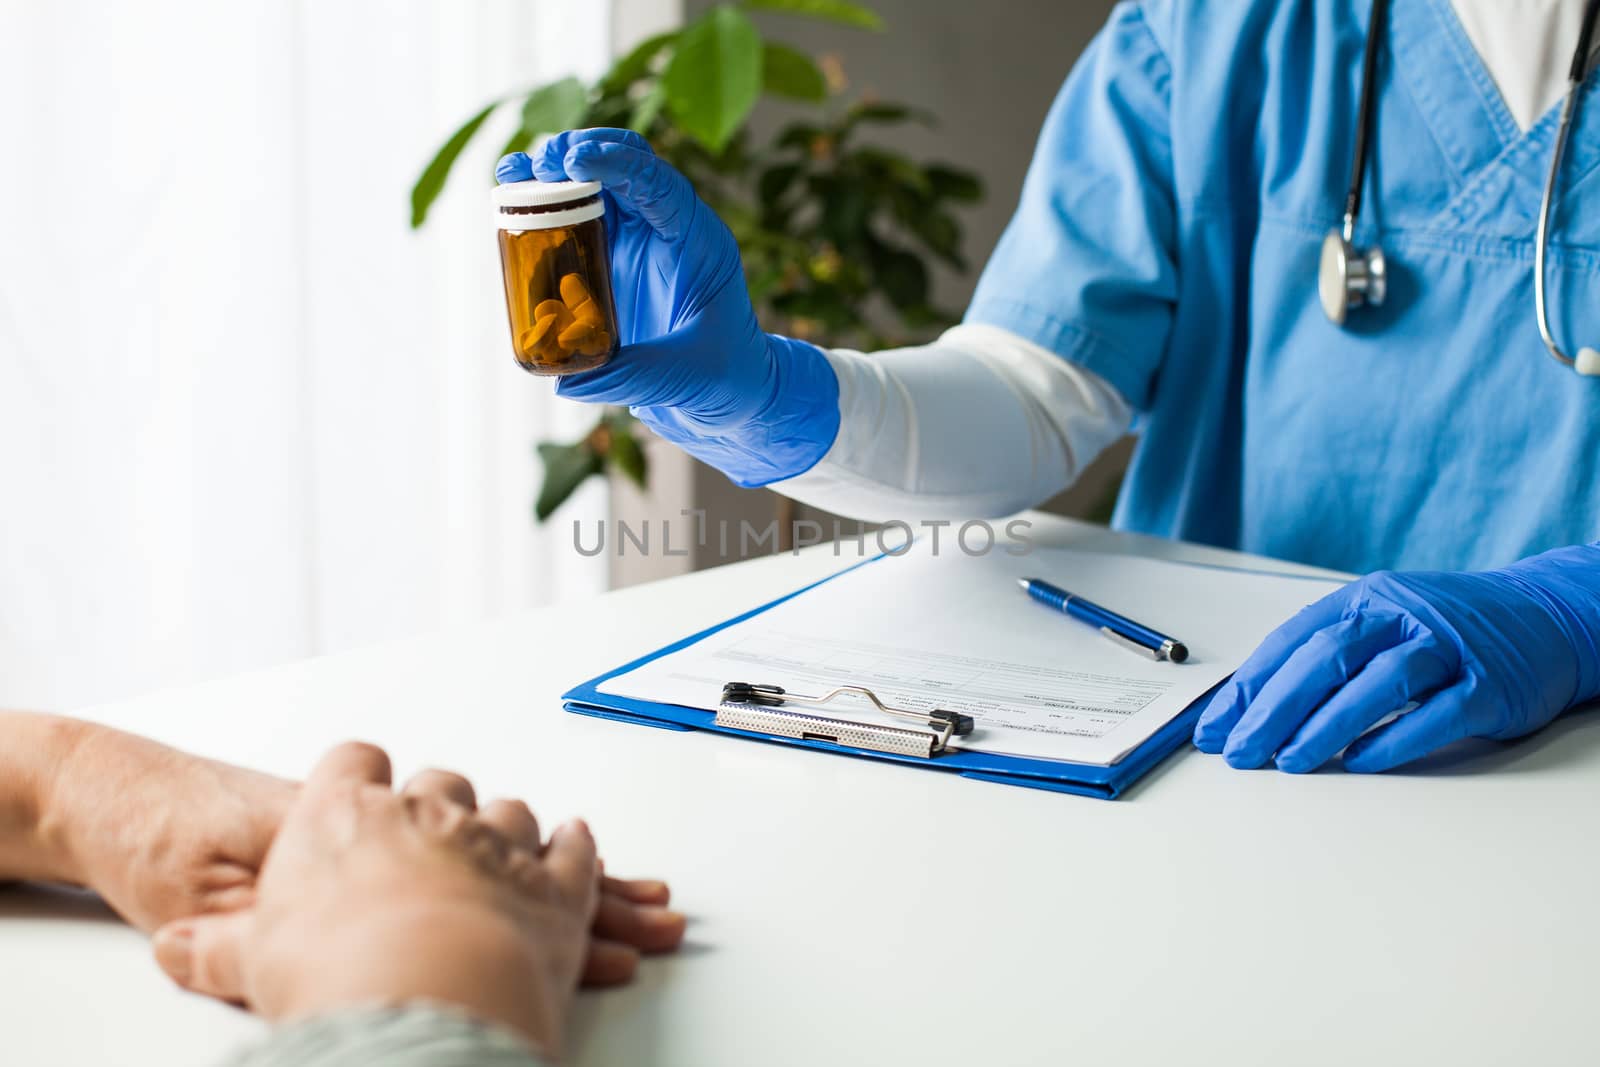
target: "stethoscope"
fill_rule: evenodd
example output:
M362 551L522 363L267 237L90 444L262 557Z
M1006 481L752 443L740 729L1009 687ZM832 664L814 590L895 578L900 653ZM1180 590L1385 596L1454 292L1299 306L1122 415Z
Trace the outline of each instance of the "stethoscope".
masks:
M1387 22L1388 0L1374 0L1366 41L1352 173L1345 204L1342 228L1329 231L1322 244L1318 283L1319 297L1328 320L1342 327L1350 311L1366 306L1382 306L1387 295L1388 267L1382 247L1359 248L1353 244L1354 228L1360 212L1372 130L1375 122L1375 85L1379 48ZM1535 303L1539 331L1544 344L1554 358L1585 376L1600 376L1600 350L1583 346L1574 357L1567 355L1556 341L1549 322L1546 282L1551 207L1589 61L1600 8L1600 0L1589 0L1584 14L1578 47L1573 60L1553 154L1541 201L1535 251Z

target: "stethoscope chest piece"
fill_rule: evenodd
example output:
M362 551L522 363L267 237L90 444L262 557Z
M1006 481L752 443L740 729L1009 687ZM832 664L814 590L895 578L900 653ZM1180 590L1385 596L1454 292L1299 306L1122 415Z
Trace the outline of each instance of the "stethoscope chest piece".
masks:
M1328 319L1336 325L1343 326L1350 310L1366 306L1382 306L1387 295L1387 263L1381 247L1367 250L1357 248L1338 230L1331 230L1325 238L1321 250L1318 285L1321 304Z
M1363 60L1361 87L1350 183L1346 194L1342 228L1331 230L1322 242L1318 279L1319 298L1328 320L1342 327L1352 309L1383 305L1387 287L1387 264L1380 248L1358 249L1353 243L1365 185L1368 152L1375 125L1375 87L1380 41L1386 22L1390 0L1373 0ZM1592 60L1596 35L1600 28L1600 0L1586 0L1578 42L1568 75L1568 89L1561 111L1552 156L1541 199L1535 241L1534 268L1535 310L1539 336L1552 357L1583 376L1600 378L1600 350L1585 346L1570 356L1557 341L1553 331L1547 296L1548 257L1554 201L1567 145Z

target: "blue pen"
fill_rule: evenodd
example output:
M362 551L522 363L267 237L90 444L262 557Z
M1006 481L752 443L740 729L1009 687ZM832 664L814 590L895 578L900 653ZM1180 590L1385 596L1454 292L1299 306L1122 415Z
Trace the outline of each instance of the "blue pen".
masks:
M1188 650L1183 643L1084 598L1068 592L1040 579L1018 578L1018 584L1032 599L1096 627L1109 639L1131 650L1158 660L1169 660L1174 663L1183 663L1189 656Z

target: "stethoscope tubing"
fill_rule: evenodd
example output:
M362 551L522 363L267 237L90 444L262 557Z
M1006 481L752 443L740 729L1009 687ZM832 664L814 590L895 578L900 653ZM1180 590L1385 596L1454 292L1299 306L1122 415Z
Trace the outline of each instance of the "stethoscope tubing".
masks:
M1541 338L1551 356L1566 366L1575 366L1575 359L1564 352L1555 338L1549 321L1547 293L1547 265L1550 224L1554 199L1578 95L1577 86L1569 89L1564 102L1551 163L1542 194L1535 249L1535 301L1537 322Z
M1600 0L1589 0L1585 11L1579 42L1569 74L1568 91L1564 100L1550 166L1542 193L1535 249L1535 299L1537 323L1542 341L1551 356L1564 365L1575 366L1575 359L1564 351L1555 337L1549 319L1549 303L1547 295L1547 265L1550 230L1556 191L1580 95L1587 76L1597 18L1600 14Z
M1346 243L1353 242L1355 224L1361 210L1371 138L1375 123L1377 70L1384 31L1387 24L1389 0L1374 0L1370 18L1370 24L1364 47L1361 90L1358 106L1358 119L1350 180L1344 206L1343 236Z
M1550 323L1548 287L1548 259L1555 200L1568 144L1579 107L1579 100L1587 78L1600 11L1600 0L1587 0L1578 43L1569 72L1568 92L1563 102L1551 162L1542 193L1535 244L1535 300L1537 324L1542 342L1552 357L1568 367L1577 366L1575 359L1561 348ZM1363 59L1362 79L1350 185L1345 200L1342 230L1344 246L1336 262L1349 264L1352 254L1355 228L1361 209L1373 131L1376 123L1376 82L1380 44L1387 26L1389 0L1373 0ZM1328 311L1336 323L1342 325L1345 302ZM1359 253L1361 260L1382 260L1381 248ZM1588 375L1596 372L1587 366L1594 352L1584 349L1585 365L1579 371ZM1336 284L1344 285L1342 270ZM1381 302L1381 293L1374 302Z

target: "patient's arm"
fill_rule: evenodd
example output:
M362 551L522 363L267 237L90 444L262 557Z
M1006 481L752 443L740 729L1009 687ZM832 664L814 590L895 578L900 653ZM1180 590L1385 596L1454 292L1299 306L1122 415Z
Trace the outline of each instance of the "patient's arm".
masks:
M286 780L186 753L109 727L53 716L0 711L0 882L13 879L59 882L92 888L130 922L147 932L175 919L247 908L254 902L259 869L298 788ZM594 924L595 938L583 977L591 985L614 985L631 979L641 953L674 949L683 935L683 917L667 908L670 892L664 883L606 878Z
M0 712L0 877L60 882L93 888L126 920L147 931L177 917L246 907L253 899L256 873L296 790L291 782L192 755L107 727L46 715Z
M80 734L79 724L57 717L0 711L0 881L23 879L71 881L61 841L59 824L48 800L59 768Z

